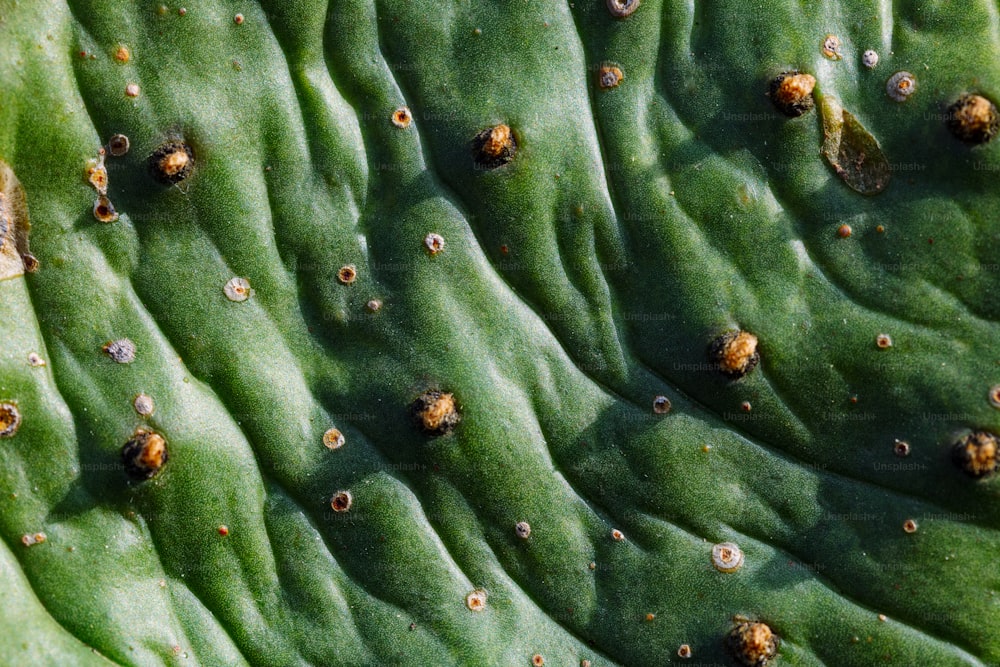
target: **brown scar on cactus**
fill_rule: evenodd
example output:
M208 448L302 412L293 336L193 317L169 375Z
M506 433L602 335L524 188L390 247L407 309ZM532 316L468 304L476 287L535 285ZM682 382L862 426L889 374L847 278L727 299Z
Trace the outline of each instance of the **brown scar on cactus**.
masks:
M106 151L102 148L98 150L98 157L89 160L85 171L88 181L95 189L99 195L106 195L109 183L109 179L105 163Z
M153 399L148 395L140 392L133 400L133 407L137 414L143 417L151 416L155 409Z
M667 414L671 411L672 407L671 401L665 396L659 395L654 398L652 406L654 414Z
M147 480L158 474L168 460L167 444L165 439L158 433L139 427L121 449L121 455L126 473L132 478L141 481Z
M606 0L607 8L611 15L617 18L626 18L636 11L640 4L640 0Z
M391 114L391 121L394 126L401 129L407 128L410 124L412 120L412 115L410 109L406 106L400 106Z
M21 541L24 546L29 547L46 542L47 538L46 534L43 532L38 532L33 534L29 533L22 536Z
M121 134L115 134L110 137L108 144L108 148L111 155L117 157L121 157L128 153L130 146L129 138L125 135Z
M833 60L839 60L842 58L841 49L841 43L838 37L832 34L827 34L821 42L821 51L824 57Z
M39 262L30 254L28 240L30 229L27 206L27 200L24 190L12 169L0 159L0 281L36 271Z
M605 90L617 87L620 84L624 77L622 70L617 65L606 64L601 66L598 72L598 83L600 88Z
M21 415L16 404L9 402L0 403L0 438L14 437L21 423Z
M410 405L410 414L417 427L427 436L439 436L446 435L452 432L460 417L453 394L436 390L428 390L415 399Z
M357 278L357 270L354 264L346 265L339 269L337 275L339 282L345 285L353 284Z
M875 137L849 112L840 105L839 101L830 96L824 96L821 101L821 112L823 124L824 140L822 152L827 161L844 183L853 190L864 195L874 195L883 191L889 183L891 176L890 166Z
M339 429L332 427L325 432L322 438L324 446L332 450L338 449L344 446L346 442L346 438Z
M737 544L730 542L724 542L713 546L711 557L713 567L720 572L729 573L735 572L742 568L745 559L744 554Z
M485 609L487 597L486 591L481 589L477 589L467 594L465 601L467 608L472 611L481 611Z
M227 299L234 302L243 302L252 297L255 293L247 279L243 277L233 277L223 286L223 292Z
M350 508L352 506L353 500L352 494L348 491L337 491L332 497L330 503L332 509L336 512L340 513L347 512Z
M913 74L906 71L898 71L889 78L886 83L886 94L893 100L897 102L905 102L912 95L916 92L917 83Z
M502 123L482 131L473 139L472 147L475 162L480 168L492 170L509 163L514 157L517 150L517 144L511 128Z
M103 223L111 223L118 220L119 215L109 198L101 194L95 201L93 208L94 217L99 221Z
M127 338L123 338L108 342L102 346L102 351L115 362L121 364L128 364L133 362L136 357L136 346L133 341Z
M779 638L766 623L735 618L736 624L725 639L726 648L738 662L746 667L766 667L772 658L776 656L779 644Z
M744 330L732 330L719 336L712 341L709 347L708 356L722 374L734 380L742 378L756 367L761 359L758 349L758 340L756 336Z
M995 473L998 467L998 446L1000 446L1000 438L994 433L984 430L976 430L959 439L952 447L952 462L968 476L978 479L984 478Z

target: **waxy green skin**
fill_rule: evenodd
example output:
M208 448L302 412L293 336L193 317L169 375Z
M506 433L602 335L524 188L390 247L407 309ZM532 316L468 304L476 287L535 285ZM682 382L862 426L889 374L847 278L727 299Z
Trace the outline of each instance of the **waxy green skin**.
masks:
M602 0L570 3L381 1L191 2L175 3L0 1L0 151L27 191L38 273L0 282L0 400L15 400L24 418L16 437L0 440L0 663L13 664L238 665L528 664L535 653L551 664L684 664L675 652L685 642L700 664L732 664L722 644L737 615L764 621L782 638L776 665L974 665L1000 662L1000 485L965 477L949 462L950 443L972 428L1000 430L988 393L1000 380L1000 230L996 218L1000 145L970 148L947 134L944 110L965 91L1000 96L997 7L987 2L682 2L647 0L627 19L612 19ZM885 192L865 198L847 187L823 160L820 115L784 118L764 95L772 76L792 68L808 73L877 139L894 170ZM712 338L737 327L760 339L761 364L742 380L730 381L710 369L705 353ZM121 467L120 449L139 425L164 435L171 459L150 482L130 481ZM454 393L463 417L451 435L428 439L413 426L407 406L428 387ZM115 132L129 136L132 151L107 163L117 223L97 223L85 164ZM195 150L195 172L179 186L161 186L148 173L146 159L162 142L181 138ZM502 122L513 128L519 149L510 165L477 170L469 148L477 132ZM746 563L734 574L711 568L711 545L727 540L743 548ZM901 68L916 74L919 89L904 105L885 96L885 80ZM102 344L124 336L137 343L137 360L120 366L101 353ZM248 278L256 293L242 304L227 300L222 287L235 275ZM613 90L598 89L596 71L605 61L618 64L625 79ZM819 43L831 32L841 38L843 60L824 60ZM139 392L153 397L157 410L145 420L131 406ZM348 513L332 512L329 497L343 489L353 494ZM335 425L347 439L338 451L323 447L322 434ZM489 593L484 611L471 612L464 597L480 587ZM445 251L430 257L422 244L429 231L443 235ZM346 287L335 276L346 263L358 267L358 280ZM389 120L401 104L414 114L405 131ZM860 65L868 47L881 54L874 71ZM657 394L671 399L669 415L651 411ZM893 455L895 438L912 444L908 459ZM25 548L20 536L38 531L48 540ZM514 535L519 520L532 525L529 540ZM120 44L132 52L127 65L112 57Z

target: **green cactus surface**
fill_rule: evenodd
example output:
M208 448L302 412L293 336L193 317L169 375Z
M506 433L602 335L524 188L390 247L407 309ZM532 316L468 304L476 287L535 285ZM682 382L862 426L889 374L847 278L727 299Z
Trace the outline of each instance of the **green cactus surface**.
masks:
M500 665L1000 665L1000 480L996 474L1000 408L1000 142L992 142L1000 93L1000 11L993 0L673 1L188 0L168 3L101 0L0 0L0 665Z

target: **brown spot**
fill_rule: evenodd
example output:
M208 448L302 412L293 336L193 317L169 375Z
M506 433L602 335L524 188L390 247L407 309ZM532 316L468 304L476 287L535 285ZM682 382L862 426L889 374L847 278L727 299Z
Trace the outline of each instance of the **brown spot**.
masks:
M888 96L896 102L905 102L916 90L916 79L910 72L904 71L900 71L893 74L888 80L886 84L886 91Z
M606 0L607 7L612 16L619 18L625 18L634 13L640 4L640 0Z
M653 403L653 410L655 414L666 414L670 412L672 408L671 401L666 396L660 395L654 398Z
M407 128L411 124L412 118L412 114L407 106L401 106L394 111L391 117L392 124L398 128L403 129Z
M28 273L35 273L38 269L40 265L38 259L30 253L22 253L21 257L24 270Z
M746 667L765 667L777 653L779 640L768 625L763 622L739 622L731 631L726 638L726 647L737 661Z
M159 146L149 158L149 166L151 173L156 180L167 185L179 183L189 177L194 167L194 154L190 145L181 141L170 141Z
M713 546L711 557L714 568L725 573L732 573L737 571L742 568L745 560L744 554L738 545L732 542L724 542Z
M834 60L841 60L841 44L839 39L836 35L828 34L824 38L821 44L821 51L824 57Z
M155 408L153 398L143 393L141 393L133 399L133 406L137 414L144 417L149 416L154 412Z
M611 65L603 65L598 72L598 83L600 88L605 89L615 88L620 84L623 78L623 73L619 67Z
M814 101L812 93L816 83L815 76L794 71L781 73L771 81L768 94L779 111L790 117L798 117L814 108Z
M893 342L890 336L886 334L878 334L876 337L876 346L880 349L887 349L892 347Z
M159 472L168 460L167 442L160 434L139 427L121 449L121 455L126 473L135 480L146 480L151 478Z
M47 540L46 534L42 532L38 532L33 534L24 534L21 539L23 545L28 547L43 543Z
M15 435L19 428L21 421L21 416L16 404L8 402L0 403L0 438L11 437Z
M955 443L952 449L952 462L968 475L974 478L982 478L994 474L998 467L998 437L994 433L983 430L978 430L970 433Z
M485 169L494 169L509 163L514 157L517 147L511 128L505 124L501 124L486 129L477 134L473 141L473 157L478 166Z
M355 265L345 265L338 270L338 280L343 284L348 285L354 283L357 277L357 271Z
M748 401L744 401L739 405L742 412L748 413L752 411L752 404Z
M340 513L347 512L351 507L353 500L351 493L348 491L339 491L333 495L330 502L331 508L336 512Z
M990 388L988 395L988 399L990 404L995 408L1000 408L1000 383Z
M229 530L227 526L225 525L220 525L217 530L218 530L218 534L221 536L226 536L229 534Z
M911 447L909 443L905 441L896 439L893 448L895 454L900 457L905 457L909 455L911 450Z
M127 46L123 45L119 45L116 50L114 54L114 59L118 62L122 64L126 64L130 61L131 57L131 53Z
M243 24L245 19L243 15L238 13L234 17L234 23L238 25L242 25Z
M103 352L109 356L114 362L122 364L127 364L135 361L136 351L136 346L129 338L124 338L106 343L102 347Z
M452 431L460 418L453 394L429 389L410 404L410 413L417 426L425 435L432 436L446 435Z
M678 649L677 654L679 658L687 659L692 657L692 651L691 647L687 644L682 644Z
M126 85L125 94L127 97L134 98L138 97L140 93L140 88L138 84L134 83L130 83Z
M743 330L732 330L714 339L709 348L709 359L717 365L720 372L731 379L739 379L743 377L757 366L760 360L760 356L757 348L758 340L756 336Z
M122 134L115 134L109 139L108 146L111 155L118 157L125 155L129 150L130 146L130 142L127 136Z
M230 300L234 302L244 302L255 294L247 278L241 277L233 277L224 285L223 290L225 296Z
M905 533L911 534L916 532L918 528L917 522L912 519L906 519L903 524L903 529Z
M647 613L645 616L645 621L647 622L651 622L656 619L655 618L655 614L651 613Z
M444 238L439 234L431 232L425 236L424 243L425 247L431 255L435 255L443 251L445 244Z
M486 590L478 589L471 592L467 595L465 600L467 608L472 611L482 611L486 605L487 595Z
M119 216L111 201L105 195L100 195L95 202L93 208L93 213L96 219L103 223L111 223L117 220Z
M992 140L1000 127L1000 114L993 102L978 94L964 94L947 109L946 124L951 133L960 140L971 145L980 145L985 144Z
M837 231L837 235L841 238L845 239L850 237L852 234L852 228L847 224L842 224Z
M90 183L101 196L106 194L109 182L108 174L104 162L104 148L99 150L98 159L91 159L88 163L86 171L87 178Z
M625 540L625 536L621 531L617 529L613 529L611 533L612 539L619 542Z
M531 662L534 667L541 667L545 664L545 660L543 656L539 654L536 654L532 656Z
M329 428L324 434L322 440L324 445L329 449L334 450L343 447L346 441L345 437L339 429L335 428Z

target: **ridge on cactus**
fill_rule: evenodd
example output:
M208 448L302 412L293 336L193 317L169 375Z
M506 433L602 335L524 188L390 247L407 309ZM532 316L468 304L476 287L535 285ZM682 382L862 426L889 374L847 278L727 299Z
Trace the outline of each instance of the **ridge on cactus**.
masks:
M260 666L797 665L1000 665L1000 474L1000 223L998 219L1000 52L995 3L600 0L573 3L270 0L125 3L108 0L38 0L0 4L0 665Z

